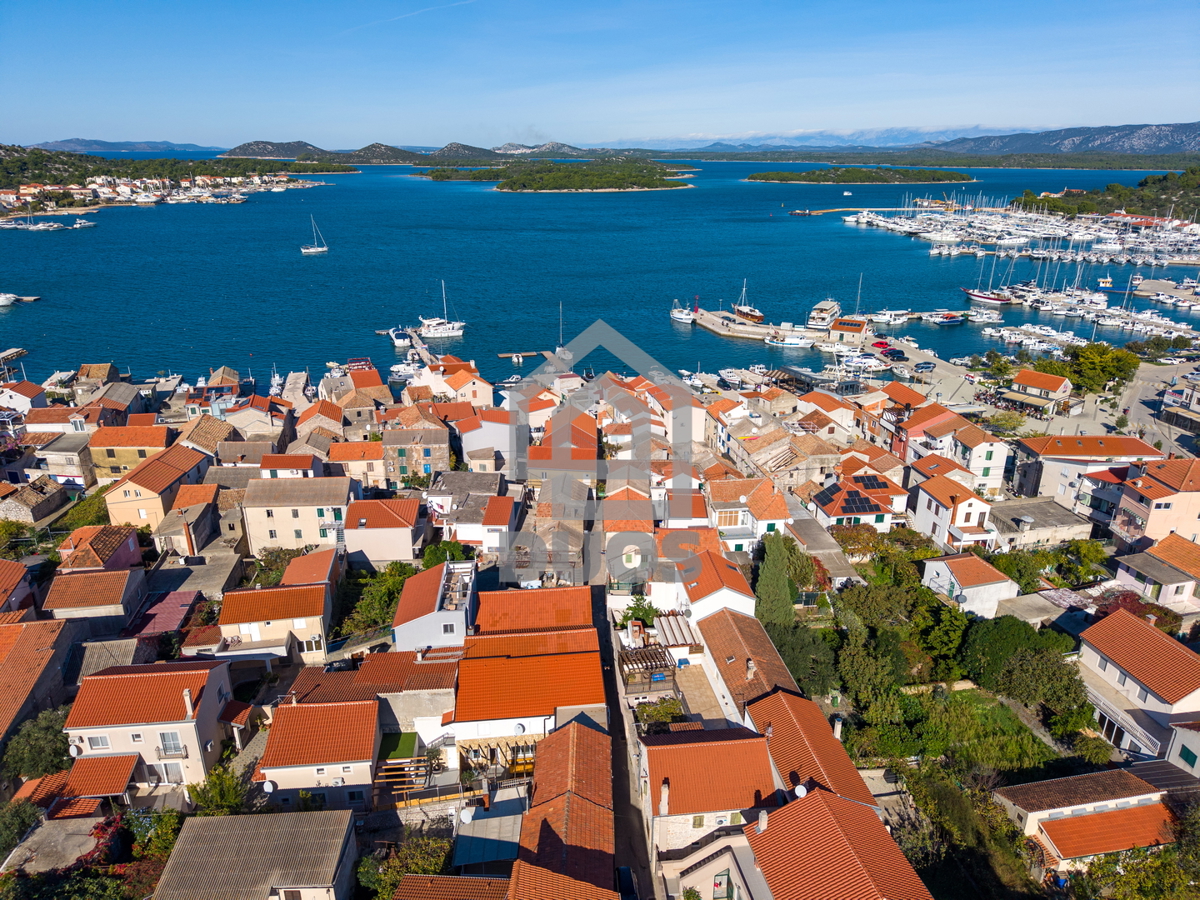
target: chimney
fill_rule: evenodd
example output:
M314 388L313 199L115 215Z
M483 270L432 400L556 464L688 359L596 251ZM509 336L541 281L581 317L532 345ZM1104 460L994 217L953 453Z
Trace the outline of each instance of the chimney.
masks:
M753 680L756 674L756 662L751 658L746 658L746 673L745 677L747 682Z
M669 815L669 788L670 790L669 778L664 778L661 785L658 813L661 817Z
M191 689L185 687L183 690L183 699L186 711L186 718L190 719L194 718L194 710L193 699Z
M766 832L768 825L768 814L767 810L763 809L759 812L756 828L756 832L760 834Z
M290 699L293 706L298 704L297 694L293 690L290 694Z
M841 715L836 715L833 720L833 735L836 740L841 740L841 736L843 723L843 719Z
M415 661L420 662L424 660L425 650L423 649L418 649L415 654Z

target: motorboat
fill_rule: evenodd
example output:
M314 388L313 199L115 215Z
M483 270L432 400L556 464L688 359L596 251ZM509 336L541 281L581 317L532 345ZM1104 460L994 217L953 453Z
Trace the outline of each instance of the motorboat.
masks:
M81 217L76 219L72 227L78 229L96 227L96 223L94 221Z
M670 318L674 321L683 324L692 324L695 320L695 316L694 312L685 306L681 306L679 300L675 298L670 313Z
M742 386L742 381L736 370L732 368L724 368L719 370L718 374L721 379L732 388L736 388Z
M747 302L747 280L744 279L743 288L738 303L733 305L732 309L736 317L752 323L759 324L763 322L765 317L761 311Z
M411 337L408 330L398 326L388 330L387 333L396 348L406 348L411 347L412 343Z
M312 244L302 245L300 249L303 255L316 255L328 253L328 247L315 223L315 217L310 216L313 232L313 240Z
M798 334L782 334L775 332L764 337L764 343L770 346L805 349L810 348L814 345L814 340Z
M882 324L899 324L907 321L911 313L909 310L881 310L870 317L872 322Z
M954 325L964 323L966 320L965 315L946 310L937 310L923 315L922 320L930 324L941 325Z
M814 306L809 315L807 322L808 327L814 329L828 329L841 314L841 308L839 303L830 297Z
M16 302L19 296L11 293L0 293L0 307L4 307L13 306Z

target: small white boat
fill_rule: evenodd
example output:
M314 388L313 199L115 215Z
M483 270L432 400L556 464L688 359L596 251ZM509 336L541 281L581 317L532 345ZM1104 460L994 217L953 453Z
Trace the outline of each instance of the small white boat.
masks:
M910 377L911 373L908 368L901 364L897 364L890 367L890 369L893 375L904 378Z
M412 341L407 329L399 327L394 327L387 331L388 336L392 339L393 343L396 348L406 348L411 347Z
M301 245L301 253L304 255L314 255L323 254L328 252L328 247L315 223L315 218L310 215L313 231L313 244Z
M679 300L675 298L670 313L670 318L674 321L683 324L690 324L694 323L695 317L693 311L684 306L681 306Z
M843 196L852 196L852 192L848 191L843 191Z
M735 369L729 368L724 368L719 370L718 374L720 378L733 388L741 387L742 381Z
M814 340L797 334L792 334L784 335L776 332L769 335L764 338L764 343L771 346L786 347L804 349L811 348L814 344Z
M81 217L76 219L72 227L78 229L96 227L96 222Z
M16 303L18 296L11 293L0 293L0 307L5 307L12 306Z

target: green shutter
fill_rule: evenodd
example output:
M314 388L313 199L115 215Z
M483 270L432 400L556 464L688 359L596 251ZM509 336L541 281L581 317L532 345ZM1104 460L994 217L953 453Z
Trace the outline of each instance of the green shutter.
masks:
M766 530L768 533L776 531L776 524L773 522L768 522Z
M397 458L406 458L407 454L407 450L404 448L397 448Z
M333 508L333 515L334 521L342 521L343 516L341 508Z
M1179 755L1180 759L1189 767L1194 767L1197 761L1197 754L1185 745L1180 747Z

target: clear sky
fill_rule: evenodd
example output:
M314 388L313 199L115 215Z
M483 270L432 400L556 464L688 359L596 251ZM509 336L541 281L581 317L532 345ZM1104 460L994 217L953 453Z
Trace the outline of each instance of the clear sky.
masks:
M332 150L378 142L437 146L453 140L487 147L507 141L588 143L907 126L1045 126L1200 121L1200 4L1195 0L1014 0L1003 2L923 0L605 0L341 0L208 0L2 0L0 9L0 142L27 143L76 137L110 140L165 140L227 146L251 139L308 141Z

